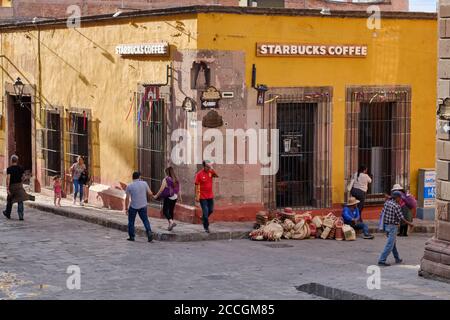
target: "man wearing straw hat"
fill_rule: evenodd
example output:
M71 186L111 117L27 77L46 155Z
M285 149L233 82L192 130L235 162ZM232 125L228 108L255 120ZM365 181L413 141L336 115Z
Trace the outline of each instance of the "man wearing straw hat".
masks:
M346 205L343 210L342 216L344 223L351 226L356 230L363 230L363 235L364 233L363 239L372 239L375 237L369 233L368 225L361 221L361 216L357 205L361 202L354 197L350 197Z
M387 234L388 239L384 249L378 261L378 265L383 266L391 266L386 261L391 252L393 253L395 260L396 264L402 263L402 260L399 255L396 245L396 239L399 225L401 221L412 227L415 225L405 219L402 213L401 205L402 197L402 192L397 190L392 192L392 198L387 200L384 205L382 213L382 221L384 229Z
M395 184L390 192L399 191L403 194L401 198L402 200L400 204L402 211L402 213L404 217L407 221L412 222L413 220L412 214L411 210L415 209L417 207L417 203L415 199L411 194L406 192L404 188L399 184ZM398 236L408 236L408 226L406 223L402 222L400 224Z

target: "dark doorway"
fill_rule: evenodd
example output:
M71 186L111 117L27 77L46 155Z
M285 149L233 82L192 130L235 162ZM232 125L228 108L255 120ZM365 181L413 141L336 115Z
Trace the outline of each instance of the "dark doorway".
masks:
M313 199L314 163L315 119L317 108L317 103L277 103L277 124L279 131L279 170L277 174L276 189L276 203L277 207L307 207L314 206Z
M9 136L14 138L13 139L10 150L10 155L15 154L19 157L19 162L25 171L25 178L24 183L29 185L32 172L32 120L31 109L32 105L31 97L27 96L22 97L22 103L20 103L16 96L12 96L12 103L13 109L10 114L12 117L9 130L12 131L12 135Z
M359 163L366 165L369 171L373 176L373 182L369 186L368 195L379 195L385 193L389 194L393 183L392 169L393 127L393 111L395 102L378 102L376 103L361 103L361 108L359 118L359 148L358 153L359 159Z

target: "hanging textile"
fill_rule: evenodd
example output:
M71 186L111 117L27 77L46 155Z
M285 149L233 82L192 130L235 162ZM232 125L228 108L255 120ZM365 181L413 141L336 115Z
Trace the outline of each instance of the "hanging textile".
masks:
M128 113L126 117L126 119L127 121L133 109L134 104L136 99L136 93L134 94L133 95L132 99Z
M83 111L83 127L84 131L86 131L87 125L87 116L86 111Z
M141 115L143 110L145 99L145 93L142 97L137 116L137 124L139 128L141 120Z

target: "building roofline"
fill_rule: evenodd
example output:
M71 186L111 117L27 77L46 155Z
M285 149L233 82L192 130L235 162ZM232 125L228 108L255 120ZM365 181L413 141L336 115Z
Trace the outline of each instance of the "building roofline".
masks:
M240 14L253 15L290 16L298 16L321 17L325 18L329 17L352 18L366 18L371 15L364 10L332 10L330 15L322 15L320 9L259 8L257 7L242 7L194 5L195 6L189 6L124 12L119 16L114 18L111 13L107 14L85 16L81 17L81 23L109 22L113 22L135 18L156 17L174 15L210 13ZM68 18L39 18L44 20L33 22L32 19L22 20L0 24L0 32L39 26L65 26ZM382 11L382 19L414 19L437 20L437 13L419 12L402 12Z

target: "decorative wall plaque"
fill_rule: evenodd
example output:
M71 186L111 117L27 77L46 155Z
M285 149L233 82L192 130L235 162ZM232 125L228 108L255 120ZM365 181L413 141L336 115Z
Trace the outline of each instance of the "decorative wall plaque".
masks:
M219 102L221 99L221 94L219 90L212 86L209 86L207 90L202 93L201 97L201 101L202 109L214 108L218 108L219 106Z
M192 98L186 97L183 102L182 107L182 109L186 111L187 112L192 112L196 110L196 102Z
M211 128L215 128L223 126L223 121L222 116L219 115L217 111L213 110L210 110L202 120L202 123L203 127Z

